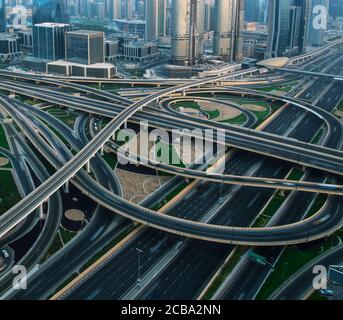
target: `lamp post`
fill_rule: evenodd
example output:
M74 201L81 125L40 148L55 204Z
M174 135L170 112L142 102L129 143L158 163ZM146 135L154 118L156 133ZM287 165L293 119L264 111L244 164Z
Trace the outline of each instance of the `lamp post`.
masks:
M140 288L141 282L141 254L144 252L138 248L136 248L136 249L138 256L138 265L137 282L137 287Z

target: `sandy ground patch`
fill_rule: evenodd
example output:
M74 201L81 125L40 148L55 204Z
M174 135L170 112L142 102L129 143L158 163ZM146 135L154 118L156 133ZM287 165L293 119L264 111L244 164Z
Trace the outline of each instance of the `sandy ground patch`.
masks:
M213 112L213 111L217 110L220 112L220 116L213 119L211 120L219 121L223 121L232 119L238 117L242 113L239 109L233 108L227 105L219 103L208 101L198 101L198 103L203 111Z
M120 181L122 185L124 196L125 199L129 200L134 203L138 203L141 201L158 188L159 188L159 182L157 176L153 176L144 174L140 174L127 171L121 169L117 169L116 172ZM159 177L161 184L163 184L168 181L172 177L163 176Z
M274 91L273 89L272 93L278 95L282 96L286 94L286 92L280 90L276 90Z
M242 105L242 107L251 111L262 112L264 112L266 109L266 107L258 105L252 104L246 104Z
M336 110L335 112L335 116L336 115L341 119L343 119L343 111L339 110Z
M7 158L1 157L0 158L0 167L5 166L9 163L9 160Z
M84 217L84 213L82 211L75 209L70 209L65 212L65 217L70 220L78 222L79 221L83 221Z

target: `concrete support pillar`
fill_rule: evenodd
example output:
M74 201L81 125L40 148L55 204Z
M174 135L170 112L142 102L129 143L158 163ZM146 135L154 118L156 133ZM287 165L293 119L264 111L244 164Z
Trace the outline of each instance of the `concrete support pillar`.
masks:
M285 197L285 190L280 190L280 195L281 197Z
M86 169L87 173L90 173L91 172L90 165L90 159L86 164Z
M39 219L41 220L45 220L46 218L45 214L44 213L44 209L43 204L45 203L41 203L39 207Z
M103 145L100 149L100 152L101 156L104 156L104 147Z
M64 184L64 193L68 194L70 192L69 189L69 180L65 182L67 183Z
M124 129L127 129L127 121L125 121L124 124Z

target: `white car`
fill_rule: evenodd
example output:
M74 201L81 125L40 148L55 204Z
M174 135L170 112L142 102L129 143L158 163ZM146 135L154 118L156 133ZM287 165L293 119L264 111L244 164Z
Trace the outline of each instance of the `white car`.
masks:
M4 258L9 258L9 252L8 254L7 250L2 250L1 253L3 254Z

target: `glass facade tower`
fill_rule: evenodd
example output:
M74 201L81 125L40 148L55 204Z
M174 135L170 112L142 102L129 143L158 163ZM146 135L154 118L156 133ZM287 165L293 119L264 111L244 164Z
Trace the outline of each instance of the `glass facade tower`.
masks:
M54 60L63 59L65 55L65 33L71 30L71 26L67 24L51 23L41 23L33 26L33 52L34 56L38 58L50 60Z
M104 63L104 36L103 32L84 30L79 30L66 33L66 60L70 62L88 65L98 63Z
M6 14L6 9L5 0L0 0L0 32L6 32L7 27Z
M269 0L268 26L268 36L267 57L270 58L282 56L286 52L289 47L289 40L290 18L290 0Z
M70 23L70 18L68 10L68 0L33 0L32 15L32 19L33 25L39 23L49 22L62 23Z

